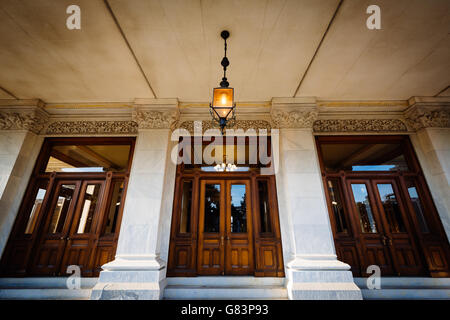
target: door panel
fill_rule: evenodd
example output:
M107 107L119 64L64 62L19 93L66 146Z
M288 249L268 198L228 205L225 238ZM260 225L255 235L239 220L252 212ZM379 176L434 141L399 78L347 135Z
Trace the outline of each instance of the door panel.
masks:
M251 202L249 192L249 180L232 180L226 182L227 199L226 204L226 265L225 274L248 274L252 273L254 268L252 238Z
M198 273L205 275L217 275L221 274L238 275L251 274L254 270L254 266L251 224L252 220L249 190L250 184L248 180L202 180L200 191L200 215L199 228Z
M224 181L201 180L200 199L199 235L199 244L197 270L199 274L206 275L218 275L224 273L224 253L225 207L225 185Z
M69 233L66 239L66 247L64 256L61 267L61 274L65 273L69 265L79 265L83 274L89 274L93 272L92 267L89 263L90 261L90 255L96 243L97 235L96 228L99 217L101 200L104 192L105 180L88 180L83 182L80 194Z
M386 246L390 249L397 275L417 275L424 272L422 263L414 240L413 233L402 203L395 180L373 180L372 182L376 191L376 196L379 209L383 224L386 241Z
M35 261L32 265L31 269L33 274L55 275L59 273L60 262L64 253L65 245L65 240L69 231L71 219L75 208L76 201L79 191L81 185L81 181L57 181L55 192L51 203L50 208L46 223L44 226L44 231L41 237L37 250Z
M358 180L348 179L348 188L352 201L353 219L357 227L357 231L361 240L361 245L363 252L363 275L369 265L379 265L382 275L394 275L394 270L392 267L392 260L389 251L385 245L385 237L383 233L383 227L378 214L373 196L371 185L369 180Z

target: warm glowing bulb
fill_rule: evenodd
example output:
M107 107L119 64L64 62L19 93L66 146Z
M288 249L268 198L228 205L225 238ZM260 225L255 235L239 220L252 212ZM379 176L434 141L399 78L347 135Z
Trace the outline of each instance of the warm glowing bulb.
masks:
M222 94L221 99L221 101L222 105L226 105L226 101L227 103L226 98L226 94Z

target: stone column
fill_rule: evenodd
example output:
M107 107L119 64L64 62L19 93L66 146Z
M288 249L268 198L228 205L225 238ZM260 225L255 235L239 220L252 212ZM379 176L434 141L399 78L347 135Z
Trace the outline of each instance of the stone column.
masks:
M48 118L47 114L41 107L41 102L37 100L28 100L24 101L10 100L1 101L0 108L0 257L5 247L17 214L32 171L43 141L43 138L37 135L43 128Z
M317 112L314 105L307 104L298 106L289 106L284 105L278 108L272 106L272 117L275 128L279 128L279 166L276 176L281 229L287 280L288 295L290 299L321 299L362 299L361 292L354 282L349 265L339 261L335 253L333 237L328 213L315 143L312 131L312 125L317 116Z
M139 126L131 170L115 260L102 266L103 270L100 274L99 281L92 291L91 299L161 299L166 283L166 262L160 258L160 244L163 230L162 225L166 225L168 218L170 228L171 202L166 199L173 200L173 185L175 177L174 165L170 159L170 138L171 128L178 117L177 105L157 109L153 106L142 106L136 107L133 113L133 119Z
M416 132L410 136L432 196L446 233L448 239L450 240L450 133L450 100L448 97L426 98L421 98L415 97L411 99L412 105L405 113L405 117L409 127Z

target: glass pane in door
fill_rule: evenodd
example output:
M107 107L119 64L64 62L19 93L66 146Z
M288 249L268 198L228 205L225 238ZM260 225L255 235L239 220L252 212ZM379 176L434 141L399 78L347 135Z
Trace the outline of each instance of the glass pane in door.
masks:
M364 184L351 184L352 189L355 202L359 217L362 233L377 233L377 229L375 221L373 216L372 209L370 203L366 185Z
M25 234L32 234L35 228L37 219L41 210L41 206L46 193L46 190L48 185L48 181L42 181L39 186L37 190L36 196L34 198L33 205L30 212L27 224L25 230Z
M384 214L388 223L391 232L396 233L405 232L405 226L402 217L398 202L392 186L391 184L377 184L378 191L380 196L383 208Z
M73 198L74 191L76 186L71 184L63 184L60 188L56 205L54 207L49 229L49 233L58 233L62 232L71 202Z
M429 228L425 218L424 212L425 212L420 198L413 180L406 180L406 184L408 191L409 196L415 213L422 233L429 233Z
M80 218L77 229L77 234L88 233L91 231L92 222L96 209L98 203L98 199L99 193L101 186L101 184L87 184L85 192L83 197L82 208Z
M220 230L220 184L205 184L204 207L204 232L219 232Z
M236 233L243 232L247 232L247 216L246 211L247 213L246 205L247 207L246 200L246 184L232 184L230 194L231 192L231 232Z
M117 180L119 181L114 181L110 193L111 191L110 201L107 208L107 214L106 221L103 228L102 235L110 234L114 234L116 231L117 222L120 208L122 200L122 196L124 187L124 180Z
M343 203L341 199L341 192L340 185L338 180L328 180L327 182L331 203L331 207L334 215L336 226L336 231L340 233L348 233L348 230L345 215Z
M179 232L182 233L189 233L190 231L190 227L191 207L193 187L193 182L190 180L183 182L183 188L181 202L180 224L179 228Z

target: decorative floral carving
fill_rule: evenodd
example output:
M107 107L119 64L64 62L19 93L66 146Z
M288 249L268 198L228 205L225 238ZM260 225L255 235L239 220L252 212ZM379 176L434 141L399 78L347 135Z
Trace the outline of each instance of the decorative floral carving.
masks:
M294 111L272 110L271 114L274 127L283 128L308 128L312 127L314 121L317 119L318 113L317 111Z
M448 110L441 108L415 107L405 113L405 119L408 125L414 130L418 130L423 128L432 127L441 127L446 128L450 127L450 110Z
M231 129L235 129L233 130L242 129L245 131L252 129L258 130L261 129L267 129L267 132L270 132L271 126L269 122L264 120L236 120L234 125L228 129L228 127L224 130ZM219 127L212 119L207 121L194 121L185 121L180 124L179 127L188 130L192 135L194 132L194 124L201 124L202 133L209 129L219 129Z
M47 118L43 112L32 111L16 112L0 111L0 130L29 130L35 133L39 133L43 129L48 118Z
M173 128L176 126L179 115L179 111L164 111L142 110L137 110L133 111L132 119L138 124L139 128L144 129L148 129Z
M313 129L314 132L400 132L407 131L406 125L402 121L398 119L337 119L333 120L318 120L314 122Z
M132 121L56 121L49 125L46 131L47 134L114 134L137 133L138 126L136 122Z

